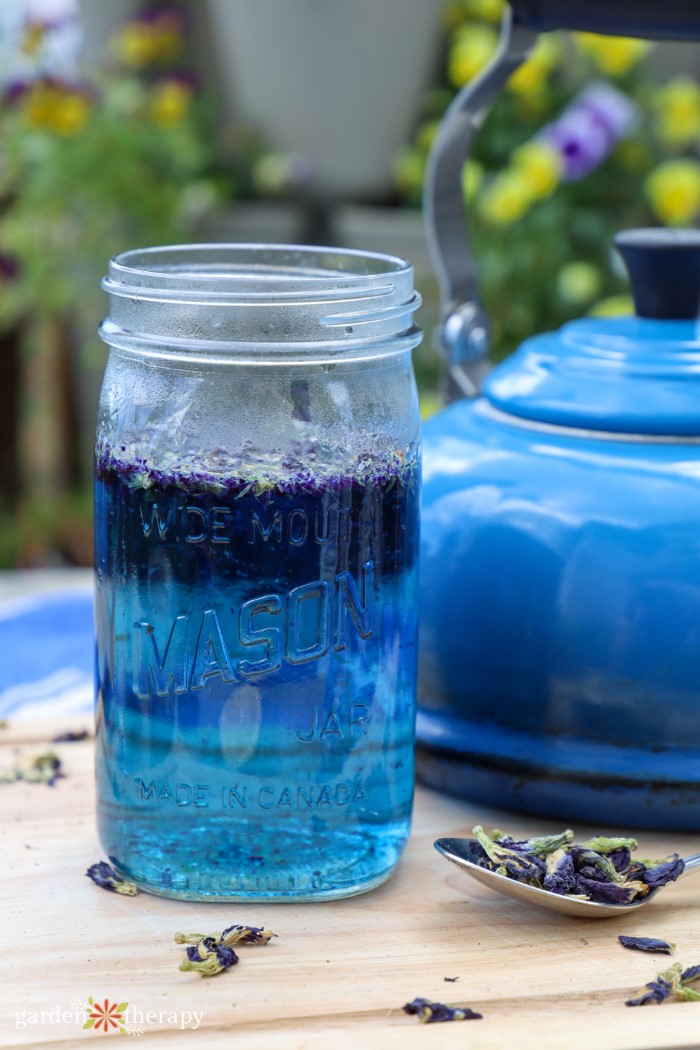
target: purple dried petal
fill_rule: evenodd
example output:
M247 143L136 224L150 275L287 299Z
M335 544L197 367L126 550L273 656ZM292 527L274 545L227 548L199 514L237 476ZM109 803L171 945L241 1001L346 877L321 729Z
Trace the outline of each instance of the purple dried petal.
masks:
M239 962L239 958L235 951L226 945L219 943L214 948L217 958L222 967L226 969L238 963Z
M601 882L583 877L580 873L576 873L576 892L587 895L592 901L610 904L629 904L637 894L637 888L611 882Z
M454 1008L442 1003L435 1002L422 998L416 998L411 1002L404 1005L403 1009L407 1014L418 1015L423 1023L445 1022L459 1020L482 1019L482 1015L467 1007L459 1008Z
M67 731L52 738L51 743L59 743L80 742L91 738L89 731L84 729L79 731Z
M667 954L672 954L676 945L672 943L661 939L623 935L619 935L618 939L622 946L628 949L652 953Z
M114 890L114 883L119 877L107 862L99 862L90 866L86 872L86 876L90 878L97 886L110 890Z
M608 854L608 858L618 872L622 872L630 865L631 857L630 851L624 847L613 851Z
M241 944L267 944L273 934L264 928L260 928L235 924L222 931L220 938L221 941L226 941L229 937L232 943Z
M685 970L681 975L681 981L684 983L688 983L692 982L700 977L700 965L695 965Z
M656 981L650 982L645 986L647 991L637 998L626 1001L625 1005L630 1006L641 1006L650 1003L660 1004L669 998L671 990L670 984L661 978Z
M571 857L568 853L561 850L555 858L550 863L543 884L544 889L554 893L563 894L576 892L576 875Z
M599 869L588 865L584 865L579 868L579 874L584 878L598 882L610 882L611 880Z
M674 854L668 860L654 867L647 867L641 876L642 880L653 889L657 889L678 878L683 872L685 868L684 861L680 858L678 854Z

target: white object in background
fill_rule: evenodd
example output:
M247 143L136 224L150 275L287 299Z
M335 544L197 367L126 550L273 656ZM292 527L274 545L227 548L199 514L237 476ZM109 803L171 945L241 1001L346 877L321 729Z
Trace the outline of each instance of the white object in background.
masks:
M0 2L0 90L5 85L29 83L41 75L71 81L79 80L79 63L83 40L77 0L11 0L10 4ZM44 33L35 47L26 47L26 28L33 23L45 26Z
M209 0L208 8L212 22L212 46L225 99L227 117L235 116L257 125L271 149L305 156L313 173L307 187L317 197L333 199L361 199L387 193L392 187L392 162L397 149L410 140L424 91L431 81L442 33L441 18L443 3L435 0Z

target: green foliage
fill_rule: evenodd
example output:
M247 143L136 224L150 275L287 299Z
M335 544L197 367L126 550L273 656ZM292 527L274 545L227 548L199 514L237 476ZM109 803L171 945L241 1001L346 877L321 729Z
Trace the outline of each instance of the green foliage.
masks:
M484 302L494 329L493 357L500 360L533 333L558 328L568 320L595 309L623 311L629 307L626 278L610 246L617 230L661 223L679 225L691 223L700 216L700 87L682 75L663 86L655 82L649 67L650 44L641 41L576 34L544 34L529 60L511 78L477 137L463 180L469 235L478 265ZM441 82L429 93L414 143L402 152L396 163L397 186L406 204L420 205L428 152L441 117L459 88L481 70L494 51L502 0L454 0L448 9L448 34ZM631 103L637 116L612 149L585 177L570 180L561 160L542 133L588 85L603 82L614 89L624 107Z
M134 71L124 61L107 70L96 83L87 87L40 76L0 99L0 263L0 325L7 328L27 316L82 314L94 320L99 294L98 282L110 256L130 247L183 240L194 222L215 205L222 189L221 178L213 174L215 157L211 139L204 134L202 114L190 82L159 68ZM171 40L176 31L171 19L168 29ZM41 35L42 28L28 28Z

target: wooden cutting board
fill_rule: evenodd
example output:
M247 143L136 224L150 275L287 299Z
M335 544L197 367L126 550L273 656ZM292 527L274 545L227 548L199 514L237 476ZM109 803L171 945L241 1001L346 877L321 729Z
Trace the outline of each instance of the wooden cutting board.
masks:
M700 881L691 876L664 890L648 910L624 919L593 922L555 917L505 899L469 880L433 851L434 837L467 835L475 822L503 827L517 834L558 830L553 822L486 810L418 788L413 835L396 874L383 887L363 896L333 903L292 905L187 904L147 896L125 897L96 888L83 874L91 863L104 858L95 834L92 741L54 746L68 774L53 787L22 783L0 786L3 951L0 966L0 1046L89 1047L105 1035L82 1030L76 1011L89 998L125 1003L156 1020L147 1023L138 1044L148 1050L175 1045L279 1050L457 1046L485 1050L580 1050L641 1050L700 1047L700 1003L672 1002L632 1009L623 1002L674 960L622 950L616 939L619 933L661 937L677 942L676 959L687 965L700 963ZM178 972L182 949L172 942L176 930L214 932L233 923L264 925L279 935L266 947L241 949L239 965L213 979ZM0 770L13 765L18 753L32 756L48 749L50 737L81 722L0 729ZM417 996L471 1007L483 1014L483 1020L426 1025L402 1012L401 1005ZM640 856L660 856L675 849L685 855L698 849L697 837L641 832ZM197 1031L170 1023L174 1011L202 1014ZM591 829L577 828L583 838Z

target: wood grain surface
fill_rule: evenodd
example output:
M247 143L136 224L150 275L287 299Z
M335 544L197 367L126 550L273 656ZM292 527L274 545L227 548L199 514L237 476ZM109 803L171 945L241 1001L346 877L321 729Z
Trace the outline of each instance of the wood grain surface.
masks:
M648 910L625 919L593 922L555 917L501 897L471 881L433 851L434 837L466 835L476 821L521 833L558 830L553 822L489 811L418 788L414 830L396 874L382 887L361 897L331 903L292 905L187 904L147 896L125 897L96 888L83 874L90 864L104 857L94 832L93 742L54 745L68 775L53 787L21 783L0 786L3 950L0 965L0 1047L90 1047L107 1037L55 1016L92 996L164 1016L146 1027L137 1044L148 1050L173 1046L289 1049L468 1047L474 1050L614 1050L700 1047L700 1003L673 1002L633 1009L623 1002L674 960L622 950L616 939L619 933L661 937L677 942L676 959L687 965L700 963L700 878L691 875L663 891ZM266 947L241 948L239 965L212 979L178 971L183 950L172 942L176 930L213 932L233 923L265 925L279 935ZM19 754L39 755L57 732L82 725L63 722L0 729L0 770L12 766ZM426 1025L402 1012L401 1005L419 995L483 1012L484 1020ZM698 849L698 837L640 832L640 856L659 856L675 849L685 855ZM203 1014L198 1030L179 1029L166 1016L174 1010ZM45 1017L22 1026L32 1011Z

